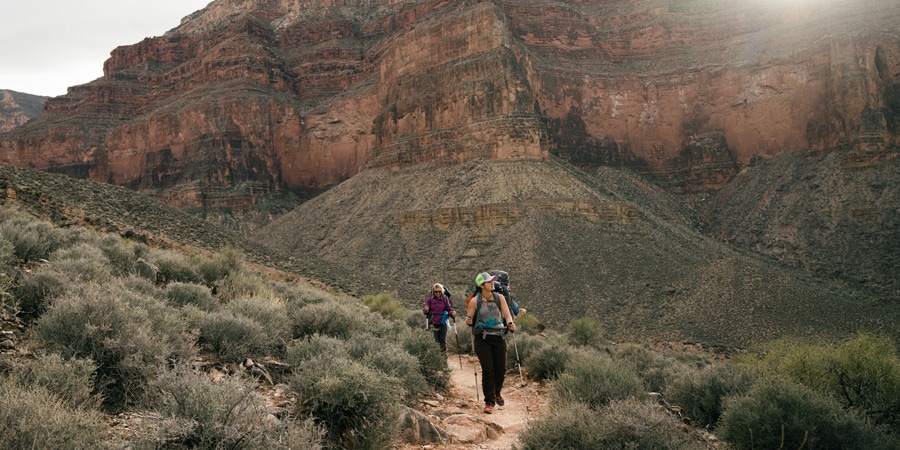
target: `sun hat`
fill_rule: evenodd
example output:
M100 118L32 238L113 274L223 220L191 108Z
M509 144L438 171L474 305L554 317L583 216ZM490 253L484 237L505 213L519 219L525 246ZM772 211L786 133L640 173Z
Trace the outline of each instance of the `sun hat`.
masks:
M480 285L486 282L491 282L497 279L497 277L490 274L486 272L482 272L476 277L475 282L477 286L482 286Z

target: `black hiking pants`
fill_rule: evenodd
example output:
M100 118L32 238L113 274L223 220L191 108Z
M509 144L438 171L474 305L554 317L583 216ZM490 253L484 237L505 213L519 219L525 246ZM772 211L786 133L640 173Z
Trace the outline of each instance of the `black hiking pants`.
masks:
M434 340L438 343L440 347L442 352L446 352L446 340L448 332L448 327L444 324L432 324L431 327L433 332Z
M474 350L479 360L482 370L482 385L485 402L486 405L495 405L497 396L499 396L504 382L506 370L506 361L507 345L502 335L483 335L475 330L474 343Z

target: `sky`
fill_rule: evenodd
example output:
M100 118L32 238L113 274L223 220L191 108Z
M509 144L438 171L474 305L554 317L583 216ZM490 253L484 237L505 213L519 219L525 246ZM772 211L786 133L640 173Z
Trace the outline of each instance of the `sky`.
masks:
M179 25L182 18L204 7L213 0L0 0L0 88L36 95L57 96L65 94L68 87L87 83L103 76L103 64L112 50L119 46L137 43L147 37L160 36Z

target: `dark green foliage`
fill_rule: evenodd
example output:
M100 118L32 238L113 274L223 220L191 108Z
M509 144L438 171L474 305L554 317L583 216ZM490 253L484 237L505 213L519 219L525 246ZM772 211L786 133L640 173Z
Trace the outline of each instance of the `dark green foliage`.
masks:
M213 296L208 288L204 286L190 283L172 282L167 285L165 291L165 296L169 303L176 306L192 305L206 311L212 311L219 307L219 301Z
M573 350L566 344L557 341L553 341L535 351L525 359L525 364L528 368L529 376L535 380L555 380L566 368L572 356Z
M603 355L597 354L579 353L567 366L565 371L560 375L553 387L551 397L555 405L562 405L576 401L584 403L590 408L596 411L607 405L614 400L640 397L644 396L644 389L638 375L631 369Z
M539 321L536 316L530 313L526 313L520 315L515 318L515 322L517 327L517 331L533 334L540 334L543 330L543 325Z
M412 330L404 335L402 345L404 350L415 357L419 362L421 372L429 386L434 389L439 391L446 392L449 388L450 372L445 355L441 351L439 346L434 342L432 334L423 330Z
M809 388L781 378L774 377L757 382L746 394L727 399L725 411L722 415L718 429L721 437L738 449L784 448L789 449L869 449L884 448L877 435L859 416L842 408L836 400L825 395L815 392Z
M571 345L596 347L600 345L602 340L602 329L600 323L596 320L585 317L573 320L569 325L568 330L568 338Z
M0 449L92 449L109 447L104 443L107 428L104 417L96 410L74 406L60 399L47 389L39 385L24 385L0 376Z
M668 402L681 408L685 416L690 419L694 425L703 427L716 425L723 411L723 402L724 398L745 393L752 384L753 378L749 372L737 365L729 363L718 363L699 369L683 369L665 391L665 397Z
M207 350L216 353L224 362L240 362L247 358L257 358L265 353L266 349L270 348L271 344L265 331L259 323L242 315L220 310L209 314L201 319L199 343Z
M43 270L36 272L23 274L19 283L13 289L13 294L17 300L20 317L27 321L35 320L46 311L50 300L63 295L66 291L67 281L63 275L52 270Z
M699 449L706 448L690 440L690 436L682 431L680 423L656 405L632 399L613 402L594 412L587 404L575 402L560 406L552 414L548 414L535 423L531 424L519 437L523 450L565 449L569 450L592 449Z
M337 448L378 450L390 447L399 419L399 401L401 389L397 379L366 367L361 363L345 358L324 356L309 361L296 369L289 383L292 389L298 393L300 413L312 415L317 422L326 428L328 439Z

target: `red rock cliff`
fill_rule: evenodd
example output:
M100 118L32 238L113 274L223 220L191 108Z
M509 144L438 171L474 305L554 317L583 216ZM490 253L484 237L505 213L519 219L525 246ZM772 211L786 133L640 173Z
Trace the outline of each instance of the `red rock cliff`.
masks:
M245 208L259 195L282 189L328 186L352 176L366 165L400 167L425 161L453 164L480 157L495 159L543 159L555 154L579 165L625 165L685 188L722 185L751 158L796 150L853 147L863 154L877 154L900 145L900 10L895 0L749 1L743 2L700 0L611 1L287 0L216 0L165 35L115 49L104 66L105 77L47 101L43 115L0 137L0 159L5 163L42 168L149 191L178 206L197 207L214 204Z

